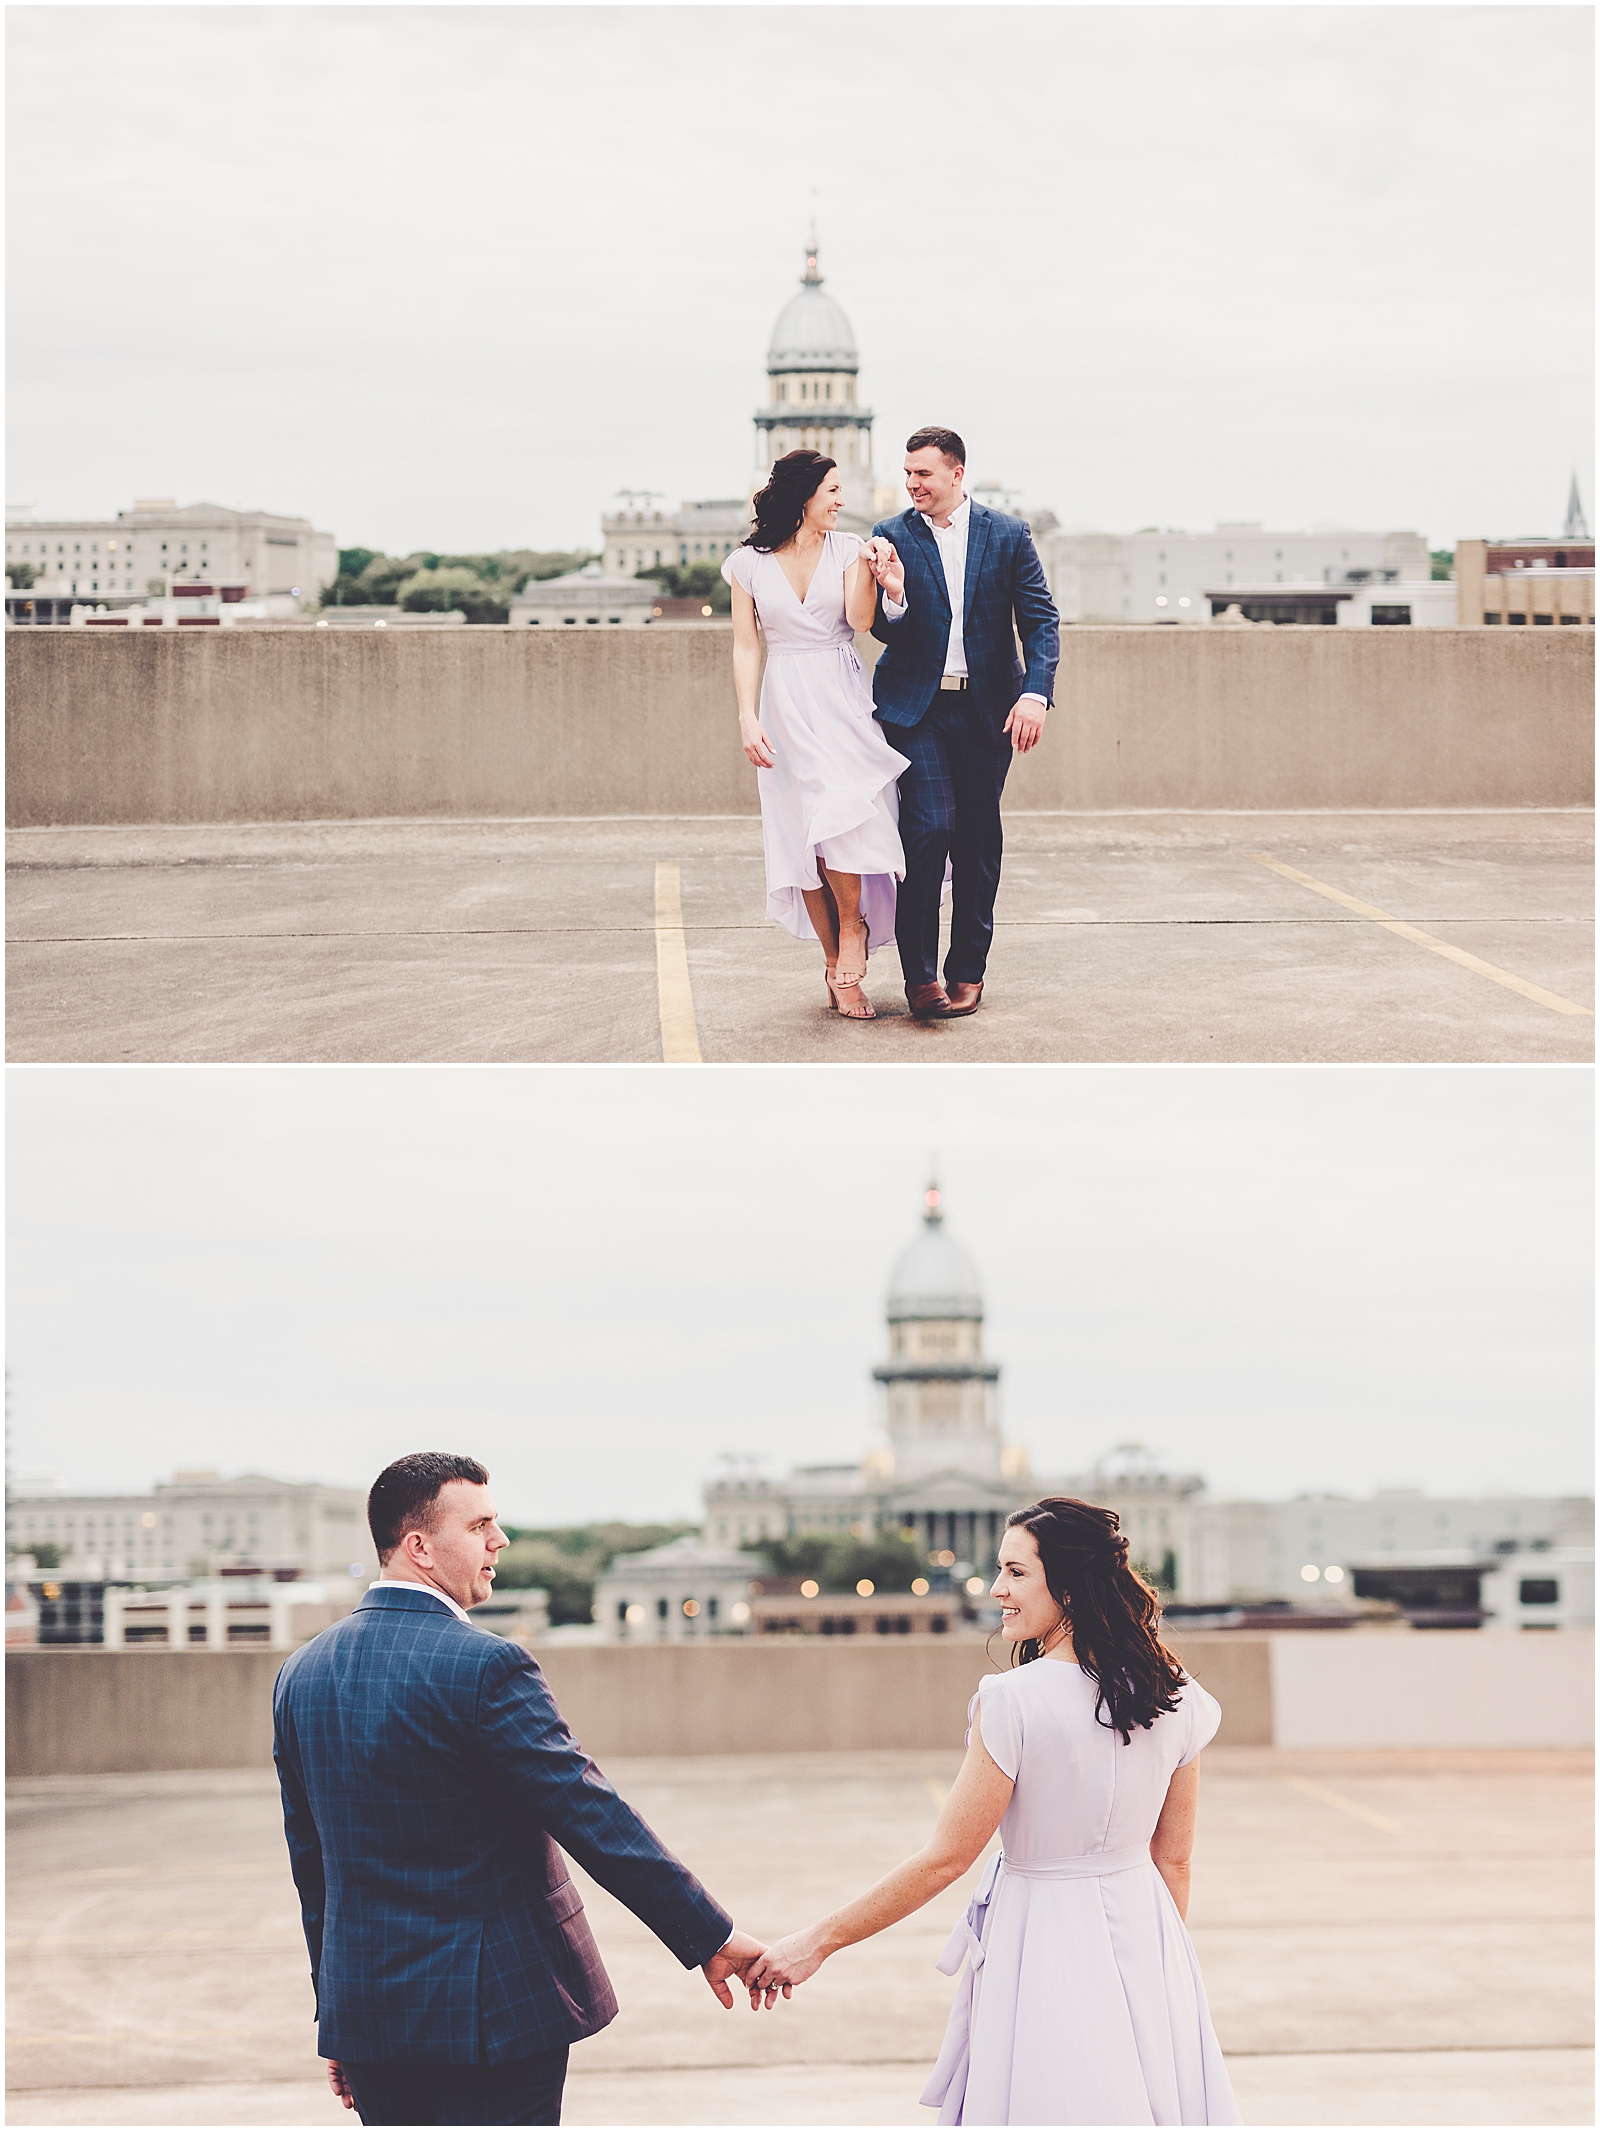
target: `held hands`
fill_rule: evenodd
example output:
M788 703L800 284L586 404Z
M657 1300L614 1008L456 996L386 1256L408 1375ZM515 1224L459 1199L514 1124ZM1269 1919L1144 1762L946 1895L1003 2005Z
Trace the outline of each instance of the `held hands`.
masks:
M724 2007L731 2010L734 2002L728 1978L738 1974L742 1984L748 1984L749 1972L764 1951L762 1942L743 1932L735 1931L723 1946L703 1966L702 1971L713 1993Z
M884 536L875 536L863 545L861 558L871 570L874 577L887 598L898 605L904 601L904 567L893 544Z
M773 1943L751 1967L746 1978L752 2011L764 2004L770 2010L780 1992L788 2000L794 1987L807 1981L818 1971L825 1957L813 1930L806 1930Z

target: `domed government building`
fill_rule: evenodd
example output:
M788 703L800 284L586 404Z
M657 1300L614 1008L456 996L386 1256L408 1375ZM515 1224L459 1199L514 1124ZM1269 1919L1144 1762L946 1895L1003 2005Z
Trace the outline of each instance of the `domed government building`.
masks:
M839 527L864 534L900 497L895 484L875 485L872 455L873 411L859 402L859 357L852 327L842 307L825 288L815 235L806 249L799 286L778 315L766 355L767 399L754 415L754 460L744 494L666 507L655 491L620 491L617 509L603 517L604 569L623 578L657 566L721 560L743 541L750 524L749 497L766 479L773 461L795 447L818 449L837 461L845 492Z
M882 1393L882 1438L858 1464L799 1466L780 1480L733 1474L706 1487L704 1541L722 1548L758 1547L762 1540L811 1532L848 1531L859 1537L903 1533L945 1566L989 1571L1008 1514L1048 1491L1086 1495L1120 1510L1136 1556L1167 1589L1181 1589L1185 1562L1195 1553L1192 1507L1203 1490L1198 1474L1166 1475L1135 1446L1128 1446L1087 1475L1035 1478L1025 1448L1004 1441L999 1404L1000 1365L983 1352L983 1289L971 1260L947 1229L939 1188L929 1184L920 1226L893 1266L886 1305L887 1355L871 1372Z

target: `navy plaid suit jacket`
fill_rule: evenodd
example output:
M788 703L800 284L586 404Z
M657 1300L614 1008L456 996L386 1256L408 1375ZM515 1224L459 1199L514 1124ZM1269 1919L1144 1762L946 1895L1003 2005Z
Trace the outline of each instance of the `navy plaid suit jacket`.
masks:
M1050 703L1060 650L1058 615L1028 526L1021 520L971 501L964 586L963 639L971 703L998 734L1020 693L1035 693ZM916 509L879 522L873 532L891 539L904 563L908 611L898 623L886 621L880 588L872 632L886 647L872 675L878 719L886 725L913 726L926 714L943 674L952 615L942 562L933 537ZM1025 666L1017 660L1013 618L1027 658Z
M422 1589L370 1589L354 1612L293 1654L279 1672L274 1694L274 1752L316 1995L320 2054L353 2063L503 2064L578 2040L614 2018L617 2004L557 1841L657 1934L687 1968L702 1964L729 1938L732 1920L614 1790L568 1732L537 1664L523 1648L464 1623Z

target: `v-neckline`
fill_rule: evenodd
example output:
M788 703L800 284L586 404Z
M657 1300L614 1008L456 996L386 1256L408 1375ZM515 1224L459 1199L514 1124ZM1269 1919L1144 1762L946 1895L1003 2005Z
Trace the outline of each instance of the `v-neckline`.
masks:
M816 565L807 581L805 594L798 593L783 566L780 557L774 552L773 559L777 564L788 588L802 610L806 609L809 592L813 585L828 551L829 534L824 534L822 546L819 551Z

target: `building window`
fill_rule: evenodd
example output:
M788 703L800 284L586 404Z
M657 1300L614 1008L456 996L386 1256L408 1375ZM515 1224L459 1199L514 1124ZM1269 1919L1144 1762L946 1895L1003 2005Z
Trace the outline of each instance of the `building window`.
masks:
M656 1609L658 1619L665 1624L669 1615L669 1602L667 1598L663 1597L657 1600Z
M1539 1578L1524 1578L1519 1581L1519 1602L1523 1605L1553 1605L1559 1603L1559 1587L1557 1579Z

